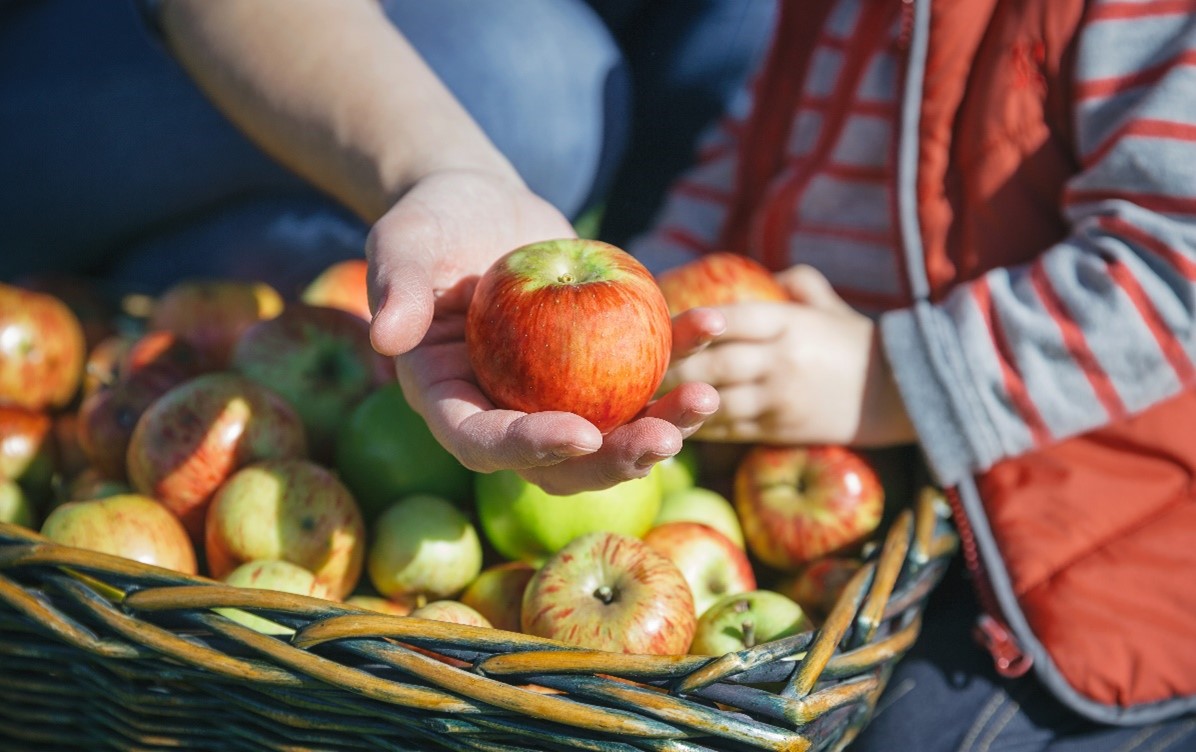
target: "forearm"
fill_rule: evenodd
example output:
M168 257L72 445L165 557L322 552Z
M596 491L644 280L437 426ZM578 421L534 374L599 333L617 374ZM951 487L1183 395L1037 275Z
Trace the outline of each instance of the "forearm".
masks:
M514 170L373 0L168 0L161 5L161 28L173 53L215 105L265 151L372 223L421 176L444 169L482 170L520 180Z

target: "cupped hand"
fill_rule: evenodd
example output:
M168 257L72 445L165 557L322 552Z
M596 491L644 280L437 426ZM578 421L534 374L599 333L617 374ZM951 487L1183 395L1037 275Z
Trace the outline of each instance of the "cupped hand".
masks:
M916 438L882 351L876 326L868 317L852 309L833 290L824 277L811 267L797 266L777 276L794 298L794 303L754 302L719 307L726 320L726 331L698 353L674 363L666 378L666 384L699 381L713 385L719 392L721 407L695 435L703 440L797 444L830 443L865 446L881 446L912 442Z
M524 413L496 408L478 388L471 369L464 339L465 316L476 280L501 254L527 243L574 235L571 224L552 206L507 177L468 172L454 172L432 175L415 184L373 228L367 246L373 319L371 334L376 350L396 358L397 373L408 401L425 419L436 438L466 466L481 473L511 468L551 493L562 494L606 487L647 474L653 464L680 451L682 441L718 408L718 396L708 384L683 384L647 406L639 418L603 436L593 424L577 415L561 412ZM699 311L675 321L674 352L696 352L721 330L722 318L714 311Z

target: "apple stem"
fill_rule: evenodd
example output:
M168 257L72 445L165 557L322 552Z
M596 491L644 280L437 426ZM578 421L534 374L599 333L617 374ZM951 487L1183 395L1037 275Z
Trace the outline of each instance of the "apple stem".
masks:
M742 621L741 628L743 637L743 641L745 648L751 648L755 646L756 640L754 621Z
M614 600L614 591L609 585L602 585L597 588L594 593L594 596L600 600L603 604L608 605Z

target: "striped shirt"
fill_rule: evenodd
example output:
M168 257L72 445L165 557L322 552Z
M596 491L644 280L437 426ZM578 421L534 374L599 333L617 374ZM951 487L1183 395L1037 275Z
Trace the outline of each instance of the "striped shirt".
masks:
M849 303L881 320L886 349L912 420L939 480L949 483L1001 460L1123 418L1163 401L1196 383L1196 31L1196 3L1192 0L1106 0L1092 4L1078 32L1071 102L1080 169L1068 183L1060 210L1071 225L1070 235L1027 264L994 269L931 304L918 297L902 248L896 187L902 59L909 55L915 3L838 0L822 29L790 120L785 160L752 218L746 252L775 270L803 262L819 268ZM654 273L719 247L744 147L738 139L752 106L747 92L702 142L695 167L677 181L652 231L630 244L631 249ZM1027 49L1024 57L1032 63L1037 50ZM1038 74L1031 64L1018 75Z

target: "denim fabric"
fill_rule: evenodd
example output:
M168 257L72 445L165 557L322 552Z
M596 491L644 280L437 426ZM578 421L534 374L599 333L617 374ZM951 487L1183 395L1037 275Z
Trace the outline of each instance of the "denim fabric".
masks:
M260 152L213 108L157 40L132 1L46 0L11 3L0 9L0 275L5 280L32 271L106 272L115 259L121 287L144 289L183 272L220 271L243 250L263 257L255 267L281 270L293 258L330 260L362 253L363 224ZM598 16L581 0L511 0L501 3L474 3L467 0L387 0L385 9L535 189L569 215L576 215L607 182L622 153L627 130L625 115L629 98L627 72L621 53Z
M971 582L957 561L927 605L922 633L913 648L895 668L871 720L847 752L1191 752L1196 749L1196 716L1140 727L1104 726L1085 720L1059 702L1030 674L1012 681L997 676L988 653L972 638L971 630L979 612Z

